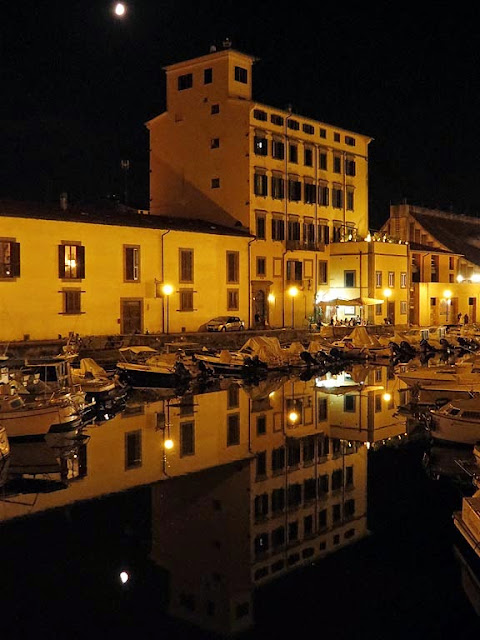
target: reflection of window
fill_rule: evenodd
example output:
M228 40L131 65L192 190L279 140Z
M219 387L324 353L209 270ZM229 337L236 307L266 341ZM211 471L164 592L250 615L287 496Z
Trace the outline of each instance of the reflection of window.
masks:
M257 416L256 425L257 432L257 436L265 435L266 433L266 416L264 415L260 415L262 416Z
M388 272L388 286L392 288L395 286L395 273L393 272Z
M141 430L136 430L125 434L125 468L126 470L139 467L142 465L142 435Z
M227 409L233 409L239 407L239 387L237 384L233 384L228 387L227 394Z
M4 241L0 241L0 278L13 278L20 275L20 244L16 242L2 240Z
M355 412L356 397L352 394L346 394L344 397L344 412Z
M227 417L227 446L240 445L240 414L229 414Z
M63 244L59 246L59 277L66 279L81 279L85 277L85 247L80 245L75 245Z
M375 276L376 288L381 288L382 286L382 271L376 271Z
M302 281L303 265L301 261L287 260L286 277L287 281L298 281L296 282Z
M139 272L140 262L139 257L140 249L138 246L124 246L124 265L125 281L140 281L140 276Z
M189 456L194 455L195 451L195 443L194 422L185 422L180 424L180 457Z
M317 409L318 421L323 421L327 420L328 412L328 408L327 399L325 398L321 398L319 397L317 401Z

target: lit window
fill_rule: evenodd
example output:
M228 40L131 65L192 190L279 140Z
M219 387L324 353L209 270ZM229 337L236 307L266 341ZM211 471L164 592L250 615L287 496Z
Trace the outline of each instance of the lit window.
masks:
M85 247L80 245L75 245L63 244L59 246L59 277L65 279L81 279L85 277Z
M20 244L14 241L0 240L0 278L12 278L20 276Z
M268 146L267 139L263 136L256 135L254 138L254 152L256 155L265 156L268 154Z

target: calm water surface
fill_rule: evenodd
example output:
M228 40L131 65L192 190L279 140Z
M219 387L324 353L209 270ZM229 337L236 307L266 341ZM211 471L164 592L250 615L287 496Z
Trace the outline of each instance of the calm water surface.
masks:
M131 392L124 409L84 429L82 434L67 434L37 443L16 442L0 476L2 638L99 636L117 638L138 637L201 638L238 633L247 638L316 634L340 638L446 638L480 630L480 592L467 581L455 549L456 537L451 515L474 489L454 461L471 457L471 451L432 446L422 424L398 414L397 408L407 400L402 386L388 367L356 367L335 379L276 378L253 385L224 381L208 388L178 395L157 390Z

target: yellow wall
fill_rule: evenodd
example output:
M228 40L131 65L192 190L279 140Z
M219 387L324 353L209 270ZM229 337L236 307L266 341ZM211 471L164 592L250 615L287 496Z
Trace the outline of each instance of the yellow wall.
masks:
M212 317L229 313L240 316L248 322L248 263L246 250L247 238L200 233L169 231L132 227L1 216L0 221L0 238L8 238L20 243L20 277L0 279L0 341L21 340L26 334L32 339L49 339L67 335L71 331L84 335L120 334L120 299L141 299L143 309L143 330L151 333L164 331L164 313L160 282L164 281L174 286L174 291L169 300L169 327L171 332L195 331ZM63 242L81 243L85 248L85 278L72 280L59 277L58 258L58 246ZM140 246L140 279L135 282L124 282L124 245ZM190 248L194 250L194 283L186 285L179 284L179 248ZM226 250L240 252L240 276L238 285L226 285ZM62 289L81 289L81 314L64 314ZM179 287L194 288L194 312L179 312ZM227 288L238 288L240 309L236 311L227 312ZM165 264L162 275L162 235L165 253Z
M368 233L368 153L369 137L252 101L252 57L227 49L167 67L167 111L147 123L150 134L150 192L152 213L199 217L232 225L237 221L256 235L256 215L260 210L265 217L265 238L252 242L250 255L251 305L250 313L253 319L258 309L257 290L261 290L266 299L270 293L272 299L261 312L270 327L292 326L307 327L314 310L314 298L317 285L317 260L329 260L329 248L316 233L315 244L306 250L302 223L311 219L316 226L322 221L328 226L332 243L334 223L354 229L361 238ZM300 202L272 197L271 182L274 172L285 179L295 173L302 183L302 197ZM329 204L305 204L304 183L307 179L319 186L321 180L329 187ZM301 241L294 245L287 241L287 221L289 214L298 216L301 228ZM289 259L302 262L304 274L300 281L287 281L286 264ZM268 191L265 196L255 195L254 180L259 169L267 175ZM272 219L281 215L285 224L285 240L272 239ZM274 138L285 142L285 159L273 158L272 143ZM267 156L256 154L254 137L264 135L268 146ZM245 85L234 80L234 68L237 64L248 70L248 80ZM332 189L334 185L344 190L343 206L334 208ZM178 77L192 73L192 88L178 91ZM301 290L294 303L292 324L292 299L286 292L293 283ZM291 143L298 146L298 162L289 162L288 148ZM349 211L345 195L347 187L354 190L354 208ZM355 162L355 175L346 175L345 162L347 158ZM257 258L265 258L266 274L257 274ZM312 167L305 164L304 153L307 148L312 150ZM212 84L204 84L204 69L212 69ZM320 151L327 153L327 169L320 168ZM334 154L340 158L340 172L334 172ZM291 120L298 120L298 131L286 125ZM218 177L220 188L212 188L211 180ZM283 117L283 124L275 125L275 117ZM218 138L218 148L212 148L211 141ZM218 105L218 113L212 115L212 105Z

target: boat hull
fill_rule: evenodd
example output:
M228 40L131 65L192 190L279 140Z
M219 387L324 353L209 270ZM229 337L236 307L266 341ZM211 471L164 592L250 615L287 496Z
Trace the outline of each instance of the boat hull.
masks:
M480 438L480 421L471 421L466 419L452 418L445 416L434 415L432 418L431 433L432 437L436 440L447 442L451 442L468 445L474 445Z
M171 372L163 370L156 370L148 367L144 367L137 365L125 365L119 362L118 367L119 376L132 388L175 388L184 385L191 379L191 375L179 375L175 372Z

